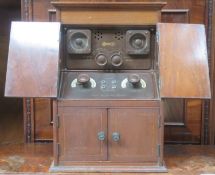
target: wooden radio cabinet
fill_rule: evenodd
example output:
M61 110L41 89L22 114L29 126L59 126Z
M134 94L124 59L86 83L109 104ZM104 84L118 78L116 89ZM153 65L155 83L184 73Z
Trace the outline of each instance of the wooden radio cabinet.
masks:
M57 17L60 22L12 22L8 62L5 95L15 97L40 97L53 98L54 146L54 161L50 169L51 172L163 172L167 171L163 161L163 151L164 107L163 98L210 98L210 88L204 26L196 24L171 24L159 23L161 7L166 3L150 3L136 2L129 3L121 2L111 3L85 2L81 3L66 1L53 1L53 5L57 8Z
M56 142L55 147L55 161L59 166L53 166L50 170L59 172L60 171L111 171L115 172L119 171L124 172L130 172L134 171L138 172L147 171L167 171L163 165L163 136L163 127L162 123L163 117L160 110L160 103L158 100L150 101L139 101L139 102L127 100L121 101L80 101L60 100L54 104L55 110L54 123L54 133ZM68 167L68 165L76 165L73 167ZM146 170L146 165L151 167ZM100 165L96 164L99 160Z

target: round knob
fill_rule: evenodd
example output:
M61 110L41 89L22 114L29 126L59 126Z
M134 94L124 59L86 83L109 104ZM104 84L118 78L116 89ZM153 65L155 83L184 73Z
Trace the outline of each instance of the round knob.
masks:
M100 54L96 56L96 61L97 65L101 66L105 66L107 63L107 58L104 54Z
M140 82L140 76L137 74L132 74L128 76L128 80L130 84L131 83L133 85L138 85Z
M121 66L123 62L122 57L118 54L116 54L111 57L111 62L113 66L117 67Z
M80 74L79 76L78 74L77 80L78 84L85 85L83 84L88 84L90 81L90 76L87 74Z
M98 140L103 141L105 140L105 133L102 131L97 134Z
M120 134L117 132L113 132L112 135L112 140L116 142L118 142L120 139Z

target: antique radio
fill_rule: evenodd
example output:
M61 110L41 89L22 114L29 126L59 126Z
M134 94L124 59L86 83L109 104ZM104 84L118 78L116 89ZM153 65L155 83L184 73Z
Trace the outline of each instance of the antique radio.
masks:
M54 161L50 171L55 172L166 172L163 162L163 112L162 98L210 98L210 92L204 26L187 24L166 24L158 23L159 13L163 3L92 3L68 3L53 2L57 9L61 23L16 22L12 23L7 76L5 95L21 97L53 97L54 143ZM122 20L124 14L129 15L129 19ZM78 21L73 20L74 16L78 17ZM146 14L150 16L150 20L146 18Z

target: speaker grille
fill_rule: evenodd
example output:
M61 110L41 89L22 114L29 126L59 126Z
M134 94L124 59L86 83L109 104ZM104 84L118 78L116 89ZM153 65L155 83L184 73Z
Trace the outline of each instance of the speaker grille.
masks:
M117 31L119 32L115 32L114 37L116 40L121 40L125 37L124 36L122 31Z
M76 29L72 29L67 31L67 50L69 54L87 54L91 53L91 31L89 30L82 30Z
M128 30L126 33L126 50L127 54L132 55L140 55L149 54L150 52L150 31L148 30Z
M103 32L99 31L95 31L94 34L94 38L98 40L102 39L103 37Z

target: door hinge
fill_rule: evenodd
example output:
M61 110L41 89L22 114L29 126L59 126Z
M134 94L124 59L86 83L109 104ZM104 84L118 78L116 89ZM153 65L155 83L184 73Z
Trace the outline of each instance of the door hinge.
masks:
M159 91L161 89L162 85L161 79L159 77L158 85Z
M161 116L159 114L158 119L158 128L162 127L161 126Z
M156 35L156 42L159 43L159 32L157 32Z
M58 143L56 143L56 154L59 158L60 154L60 144Z
M60 118L58 114L56 117L56 127L59 128L60 126Z
M161 147L159 143L157 146L157 155L160 159L160 147Z

